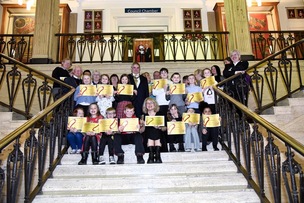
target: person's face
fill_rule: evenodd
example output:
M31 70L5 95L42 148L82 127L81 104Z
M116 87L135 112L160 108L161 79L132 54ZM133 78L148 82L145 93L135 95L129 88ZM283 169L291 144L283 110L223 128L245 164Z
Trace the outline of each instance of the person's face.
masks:
M201 75L200 74L196 74L195 77L196 80L198 81L202 79Z
M96 116L98 112L98 106L95 104L91 105L90 104L89 111L91 115L92 116Z
M237 62L240 61L240 55L236 52L232 52L231 56L230 57L233 62Z
M82 74L83 70L82 72L82 68L78 67L77 66L74 70L74 72L73 72L76 77L80 78Z
M82 109L78 109L77 112L76 116L79 117L84 117L84 111Z
M186 79L183 79L183 83L187 85L189 84L189 82L188 78L184 78Z
M176 107L174 106L173 105L170 109L170 113L173 115L177 114L178 111Z
M153 73L153 79L160 79L160 73L157 71Z
M114 75L111 79L111 83L115 85L118 83L118 78L115 76Z
M188 113L194 113L196 112L192 109L188 109L187 112Z
M69 69L71 66L71 61L70 60L66 60L62 62L62 67L65 69Z
M93 79L95 82L99 82L100 78L100 74L98 73L94 73L93 75Z
M203 71L205 72L203 73L204 75L204 77L210 77L212 75L210 70L207 69Z
M160 75L162 79L167 79L168 77L168 73L166 71L162 71L161 70Z
M211 68L212 74L216 76L217 75L217 71L215 67L214 66Z
M203 114L207 115L211 115L212 113L210 108L205 108L203 112Z
M84 75L83 78L83 82L86 86L87 85L91 84L91 77L87 75Z
M136 64L134 64L131 69L132 73L135 74L139 74L140 72L140 67Z
M128 80L129 81L127 76L125 76L121 78L121 83L124 84L128 84Z
M115 118L116 116L116 115L115 111L110 111L106 112L107 119L108 118Z
M131 118L134 114L134 108L132 109L128 109L128 108L124 110L124 112L127 118Z
M108 84L109 82L108 77L106 76L102 76L101 81L102 84Z
M173 75L172 79L173 83L177 84L178 83L180 82L180 76L176 74L174 75Z
M154 111L155 105L155 103L153 101L149 100L146 102L146 107L148 111Z
M152 82L151 81L151 78L149 74L148 74L143 75L147 78L148 83Z
M194 76L189 76L188 78L189 84L195 84L195 80Z

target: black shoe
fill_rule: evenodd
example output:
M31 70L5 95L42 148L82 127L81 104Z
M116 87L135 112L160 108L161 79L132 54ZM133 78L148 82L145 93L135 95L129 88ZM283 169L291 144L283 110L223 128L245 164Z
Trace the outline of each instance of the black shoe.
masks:
M143 158L143 155L137 155L137 164L145 164L145 162Z
M161 155L159 154L161 154L160 151L160 146L156 146L155 149L155 163L162 163Z
M207 151L207 148L206 147L202 147L202 151Z
M169 146L169 151L172 152L176 152L177 151L173 143L170 143Z
M179 147L178 152L185 152L184 145L183 143L179 143Z
M148 164L153 163L154 163L154 149L155 147L154 146L150 146L149 149L150 153L149 151L149 157L147 161Z
M78 163L78 165L87 165L87 163L88 153L84 152L82 152L81 155L82 158L81 159Z
M124 164L124 155L118 155L118 158L116 163L119 164Z
M220 150L216 147L215 146L214 151L218 151Z

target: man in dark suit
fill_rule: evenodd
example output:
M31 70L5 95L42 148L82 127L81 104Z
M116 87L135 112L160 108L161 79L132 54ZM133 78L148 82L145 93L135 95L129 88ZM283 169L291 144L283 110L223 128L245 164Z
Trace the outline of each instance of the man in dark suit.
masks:
M131 66L131 74L128 75L129 77L130 84L133 84L135 90L137 91L136 96L133 102L133 106L135 107L135 111L136 117L140 118L142 114L142 108L144 101L148 96L149 98L149 92L147 79L143 76L140 75L140 64L136 62L134 62Z
M64 81L65 83L75 88L76 89L79 84L81 84L82 81L81 78L83 72L81 67L79 66L75 66L72 71L72 73L71 71L72 76L65 78ZM68 92L68 90L66 87L63 91L64 93Z

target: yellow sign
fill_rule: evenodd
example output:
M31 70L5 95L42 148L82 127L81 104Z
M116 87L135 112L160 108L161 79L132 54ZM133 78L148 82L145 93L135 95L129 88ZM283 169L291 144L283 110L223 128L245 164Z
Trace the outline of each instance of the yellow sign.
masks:
M138 118L121 118L120 121L120 125L118 126L123 126L123 132L132 132L139 131L139 122Z
M85 117L68 117L68 123L67 128L72 129L70 128L74 128L78 131L81 131L83 124L84 123L85 123L87 118Z
M97 91L96 89L97 95L103 95L112 96L113 94L113 85L98 84L97 87Z
M94 85L80 85L80 94L83 96L96 96L96 86Z
M183 113L182 117L182 121L186 122L184 123L200 124L200 114L194 113Z
M172 135L183 134L187 133L185 131L185 123L180 121L175 121L177 122L167 122L167 131L168 135Z
M112 119L103 119L99 120L99 131L101 132L114 131L118 131L118 120L114 118Z
M213 85L217 83L214 76L210 76L212 77L208 77L201 80L200 85L202 88L205 88Z
M99 128L99 123L95 123L88 122L84 123L84 124L81 131L85 133L89 132L93 132L97 134L98 133L100 133Z
M184 83L182 84L171 84L170 86L170 90L171 94L185 94L185 85Z
M118 84L117 93L119 95L131 95L132 97L133 93L133 87L135 86L128 84Z
M203 123L205 127L219 127L220 125L220 118L219 114L214 114L210 115L203 115Z
M164 121L164 116L145 116L145 126L165 126Z
M167 80L165 79L156 79L158 80L154 80L153 83L153 89L159 89L164 88L167 83Z
M193 93L189 93L187 94L187 98L186 98L189 103L198 102L200 102L204 100L203 97L202 92L195 92Z

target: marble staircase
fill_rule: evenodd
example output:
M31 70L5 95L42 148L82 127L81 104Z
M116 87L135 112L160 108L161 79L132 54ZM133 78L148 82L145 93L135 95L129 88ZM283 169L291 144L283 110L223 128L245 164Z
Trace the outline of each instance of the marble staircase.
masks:
M88 160L88 165L78 167L77 163L80 159L80 155L74 154L68 154L63 157L62 164L57 167L53 174L53 178L48 180L44 186L41 195L36 196L34 203L63 202L67 203L78 202L114 202L209 202L260 202L258 197L252 189L248 189L246 180L242 174L238 173L233 162L228 160L227 152L221 151L212 151L212 146L208 146L208 152L178 152L162 153L163 164L136 164L136 159L133 145L124 145L125 155L125 165L110 165L107 161L107 165L92 165L90 156ZM147 160L147 154L143 157Z

